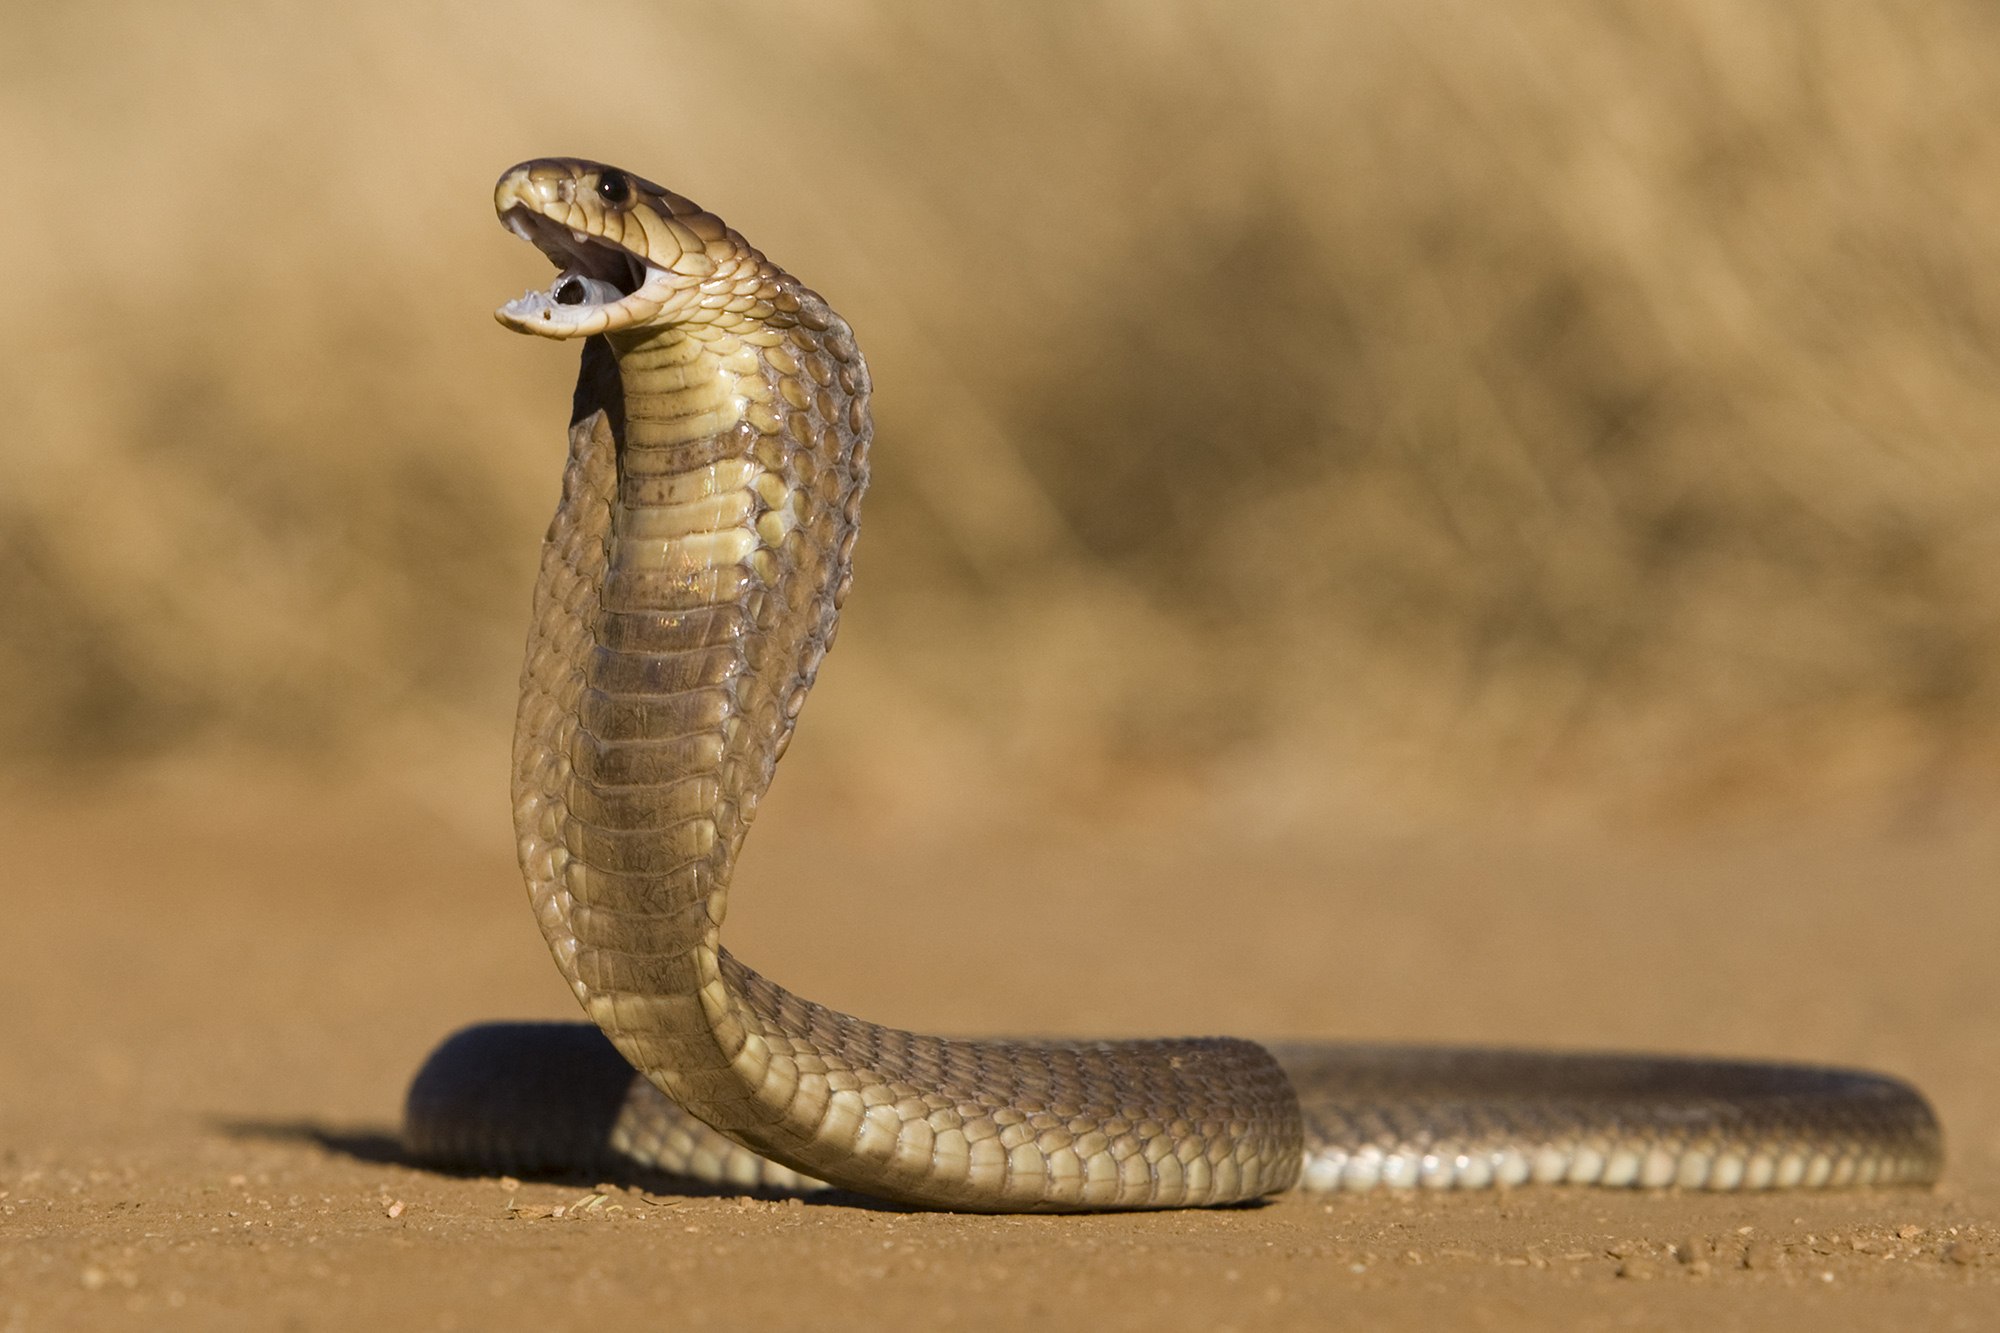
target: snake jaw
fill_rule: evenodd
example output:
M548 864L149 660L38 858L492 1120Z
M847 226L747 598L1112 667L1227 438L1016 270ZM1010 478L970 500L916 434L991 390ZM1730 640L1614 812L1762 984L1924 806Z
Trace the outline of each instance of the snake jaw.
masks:
M686 280L609 239L563 224L523 203L512 203L500 212L503 225L541 250L560 271L548 288L531 290L495 311L498 321L513 330L561 339L605 333L651 321Z

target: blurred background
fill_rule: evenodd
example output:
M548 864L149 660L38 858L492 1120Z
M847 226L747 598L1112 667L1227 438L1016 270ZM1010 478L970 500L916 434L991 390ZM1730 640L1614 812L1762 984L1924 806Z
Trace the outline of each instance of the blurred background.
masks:
M1390 812L1572 810L1629 821L1723 820L1817 810L1978 810L2000 768L2000 12L1972 0L1803 6L1702 0L1206 5L1128 3L639 5L14 5L0 21L0 115L13 184L0 218L17 304L0 329L0 765L87 784L198 759L455 792L497 819L535 545L555 497L575 351L501 331L489 310L546 276L546 263L493 223L489 185L514 160L558 152L615 161L703 201L824 294L854 323L878 382L876 476L846 628L795 752L837 803L921 816L976 793L1109 812L1212 799L1281 823L1342 803Z
M122 1151L173 1199L245 1168L216 1124L300 1121L391 1131L410 1071L451 1026L491 1016L576 1017L518 898L506 799L515 690L538 544L556 499L577 350L504 332L490 313L551 271L492 218L492 181L521 158L568 153L623 164L713 208L850 318L876 375L875 477L843 632L748 853L730 943L799 993L878 1019L939 1032L1230 1032L1703 1051L1872 1064L1910 1076L1939 1100L1963 1197L2000 1216L2000 972L2000 366L2000 8L1974 0L1124 3L65 4L0 6L0 124L14 311L0 333L0 824L15 952L0 981L0 1088L0 1144L34 1170ZM349 1167L294 1147L274 1159L313 1198ZM85 1223L154 1228L155 1209Z

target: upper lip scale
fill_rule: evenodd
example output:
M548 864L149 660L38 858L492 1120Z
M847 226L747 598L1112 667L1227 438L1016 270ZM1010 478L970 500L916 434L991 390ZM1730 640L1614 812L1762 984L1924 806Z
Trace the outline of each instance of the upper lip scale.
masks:
M520 204L508 210L503 219L508 229L521 239L542 248L538 241L538 233L553 238L566 235L577 248L568 258L581 259L590 248L599 247L623 251L624 247L576 228L564 226L533 212Z

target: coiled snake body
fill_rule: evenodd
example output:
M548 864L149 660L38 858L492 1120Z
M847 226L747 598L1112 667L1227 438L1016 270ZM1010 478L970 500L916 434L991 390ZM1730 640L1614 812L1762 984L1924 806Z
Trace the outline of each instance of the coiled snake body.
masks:
M868 371L846 321L712 214L641 178L587 161L547 158L512 168L495 190L501 221L553 259L561 276L497 312L509 328L585 342L561 501L542 553L518 715L512 789L519 853L536 915L562 972L596 1025L489 1025L457 1034L434 1054L411 1090L405 1134L422 1159L494 1169L608 1168L622 1162L748 1185L834 1185L910 1204L976 1211L1171 1207L1235 1202L1280 1190L1559 1182L1725 1188L1931 1181L1941 1165L1937 1123L1916 1091L1888 1077L1818 1068L1656 1058L1341 1046L1266 1048L1241 1040L978 1042L923 1036L870 1024L790 995L719 946L733 863L826 650L847 589L870 436Z

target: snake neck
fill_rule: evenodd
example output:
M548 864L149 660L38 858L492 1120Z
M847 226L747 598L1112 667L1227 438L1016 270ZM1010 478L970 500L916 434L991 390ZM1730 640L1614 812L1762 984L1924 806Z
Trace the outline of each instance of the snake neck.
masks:
M734 326L706 325L592 340L585 350L561 503L544 548L516 731L515 812L521 860L544 932L578 998L637 1064L672 1067L697 1080L739 1054L743 1036L718 940L736 855L835 631L837 608L846 590L869 439L867 371L845 323L811 293L779 275L766 320ZM699 1099L672 1077L662 1080L670 1094Z

